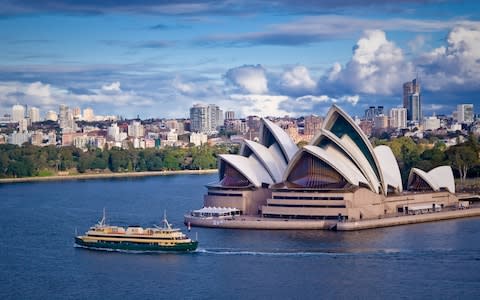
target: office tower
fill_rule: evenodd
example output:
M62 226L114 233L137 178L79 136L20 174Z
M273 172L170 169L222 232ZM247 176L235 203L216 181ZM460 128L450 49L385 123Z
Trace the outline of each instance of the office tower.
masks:
M38 108L34 107L30 107L28 111L28 115L32 123L35 122L39 122L40 120L40 113Z
M83 119L88 122L94 121L94 113L92 108L85 108L83 111Z
M313 115L309 115L311 116L306 116L304 120L304 134L307 135L314 135L319 131L321 127L323 122L323 118Z
M407 118L409 121L416 122L420 122L422 119L422 114L421 101L420 94L416 93L415 93L409 96L409 106L407 110Z
M473 104L459 104L461 105L457 105L457 112L456 110L457 116L457 121L460 123L472 123L474 120L474 111Z
M407 82L403 84L403 107L407 109L408 109L409 105L409 96L416 93L416 94L420 94L420 84L418 80L416 79L415 79L410 82Z
M390 119L390 128L396 129L400 129L408 127L407 126L407 109L405 108L392 108L389 115Z
M374 121L376 117L384 114L384 107L382 106L374 107L376 106L371 106L366 110L365 111L365 116L364 118L365 120Z
M25 107L22 105L17 104L12 107L12 121L14 122L18 122L24 119L25 117Z
M225 119L227 120L231 120L235 119L235 115L234 111L226 111L225 114Z
M407 121L420 122L422 119L422 111L421 100L420 85L419 80L415 79L410 82L403 83L403 107L407 109Z

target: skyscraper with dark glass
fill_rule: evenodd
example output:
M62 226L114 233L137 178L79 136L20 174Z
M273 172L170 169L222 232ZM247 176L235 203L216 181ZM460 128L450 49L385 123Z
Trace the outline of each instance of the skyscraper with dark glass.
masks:
M413 79L411 82L407 82L403 84L403 107L407 109L407 120L414 122L420 122L422 119L422 110L420 88L420 83L417 79Z

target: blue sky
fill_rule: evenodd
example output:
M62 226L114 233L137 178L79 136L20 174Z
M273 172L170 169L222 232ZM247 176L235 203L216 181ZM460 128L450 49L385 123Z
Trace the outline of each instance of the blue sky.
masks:
M480 5L478 1L378 1L346 0L252 1L246 0L202 1L198 0L182 1L94 1L6 1L0 0L0 113L9 113L12 105L18 103L39 107L44 114L49 109L57 110L60 103L75 107L92 107L96 114L113 114L128 117L187 117L189 107L195 103L214 103L239 115L289 115L324 114L332 103L336 103L352 114L361 115L369 105L383 105L389 108L401 105L402 84L420 74L425 114L451 113L457 103L480 104Z

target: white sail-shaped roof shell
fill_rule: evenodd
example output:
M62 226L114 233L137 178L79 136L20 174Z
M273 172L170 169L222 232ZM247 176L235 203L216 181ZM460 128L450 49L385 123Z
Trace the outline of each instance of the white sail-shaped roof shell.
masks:
M291 160L298 150L297 146L284 130L272 122L267 119L262 118L263 125L261 128L260 136L263 137L263 130L269 130L274 137L276 141L280 147L284 155L287 160L287 164ZM260 140L261 143L267 146L264 141Z
M341 154L341 159L353 164L352 168L362 173L364 178L368 180L367 184L371 189L373 191L377 193L379 192L379 183L377 178L367 161L353 141L346 136L340 139L335 135L328 130L320 129L320 131L310 144L314 146L319 146L324 139L328 140L329 150L330 153L333 149L333 145L339 148L336 150L338 158ZM328 149L325 146L324 149Z
M227 163L248 179L250 183L256 187L261 187L262 183L271 184L273 183L273 181L269 174L262 165L262 163L253 155L247 158L243 156L237 155L228 154L224 154L219 156L220 160L220 164ZM220 179L223 179L223 174L220 174Z
M377 156L380 166L380 170L382 173L385 180L386 188L388 185L394 188L398 193L403 191L401 175L399 167L396 159L390 147L383 145L381 145L374 148L375 155Z
M440 166L429 171L428 174L432 180L436 183L439 188L443 188L447 189L450 193L455 193L455 183L454 179L453 172L450 166Z
M274 182L281 182L283 174L286 168L286 164L281 157L281 153L278 153L278 150L274 149L276 147L275 144L268 148L263 145L253 141L249 140L245 140L240 153L243 156L247 156L248 154L247 148L253 153L254 153L265 169L269 173L272 178Z
M416 168L412 168L409 175L408 182L408 186L410 186L415 176L416 175L423 179L430 187L433 191L439 191L440 188L433 178L426 172L420 169Z
M358 186L360 182L367 184L368 183L364 176L359 172L355 168L353 164L345 159L338 159L337 155L332 155L322 148L310 145L302 147L291 161L288 166L283 180L286 182L291 172L301 157L304 152L308 152L328 165L340 174L348 182L353 185Z
M370 181L373 181L373 177L377 177L376 181L378 181L383 189L385 195L387 191L385 183L382 172L381 173L378 160L374 152L371 144L367 137L349 115L337 106L334 104L327 114L324 122L322 128L331 132L347 143L351 147L355 146L358 157L363 156L372 169L375 176L370 174L366 174ZM340 118L346 121L348 125L354 132L350 133L359 137L361 139L356 142L351 138L349 134L344 134L340 136L334 132L335 125ZM365 166L363 171L370 173ZM362 152L361 147L366 150ZM346 137L350 137L347 140Z

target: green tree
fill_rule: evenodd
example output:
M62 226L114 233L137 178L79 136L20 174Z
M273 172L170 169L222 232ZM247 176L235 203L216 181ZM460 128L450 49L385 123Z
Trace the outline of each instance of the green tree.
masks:
M128 152L124 150L122 150L118 148L113 148L110 152L109 162L109 166L110 170L114 172L118 172L127 170L129 165L129 161Z
M448 157L454 168L458 170L462 183L464 183L467 176L468 170L475 165L478 161L478 154L470 147L463 145L456 145L458 146L450 147L447 152Z

